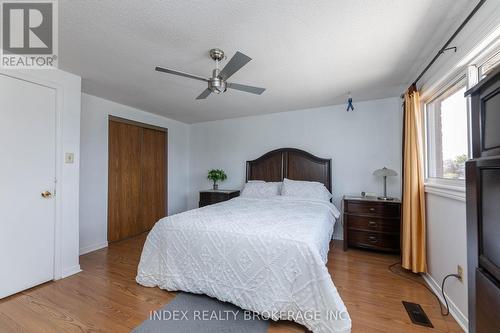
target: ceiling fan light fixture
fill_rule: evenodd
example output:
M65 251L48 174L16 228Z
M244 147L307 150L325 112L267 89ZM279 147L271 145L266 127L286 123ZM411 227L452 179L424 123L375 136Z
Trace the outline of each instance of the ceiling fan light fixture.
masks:
M219 78L213 78L209 80L209 89L213 92L217 94L219 94L224 92L227 90L227 86L225 81Z

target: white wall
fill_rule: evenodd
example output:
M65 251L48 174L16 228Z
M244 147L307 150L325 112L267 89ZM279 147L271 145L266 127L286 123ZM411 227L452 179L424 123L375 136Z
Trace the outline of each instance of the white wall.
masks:
M62 219L61 254L62 266L61 277L65 277L80 271L79 260L79 182L80 173L79 164L81 159L80 150L80 123L81 101L81 77L61 71L48 70L47 76L48 76L60 86L63 97L62 134L62 148L61 153L74 153L75 159L75 164L65 164L62 156L60 156L60 163L62 170L62 183L60 192L62 200L61 211Z
M80 219L80 253L89 252L107 245L107 222L108 150L108 115L112 115L167 128L168 133L168 215L186 210L189 178L188 172L189 146L189 126L183 123L90 95L82 94L81 135L81 146Z
M467 292L467 263L465 199L450 198L436 193L426 193L427 242L428 260L428 269L429 273L426 280L439 294L441 289L441 283L446 274L457 273L457 265L461 265L464 270L464 280L460 281L454 278L447 279L445 290L453 315L462 326L466 326L468 317L467 314L468 305Z
M259 116L200 123L191 125L190 144L190 185L189 208L198 207L198 191L209 188L211 184L206 178L207 171L211 168L223 168L228 175L228 179L220 187L225 188L241 188L245 180L245 161L254 159L273 149L285 147L299 148L323 158L332 158L332 171L334 203L340 207L340 201L343 194L358 194L362 191L382 193L382 180L372 175L373 170L386 166L400 172L401 167L402 114L401 101L398 97L364 102L354 103L355 112L346 112L345 105L331 106ZM388 180L388 194L396 196L400 196L400 176ZM341 238L342 227L336 227L335 238Z
M79 237L78 233L79 223L79 167L80 115L81 77L59 70L51 69L49 70L9 70L0 72L4 74L47 86L56 89L56 101L58 129L56 134L57 140L56 173L57 178L56 215L55 258L55 279L65 277L80 271L79 260ZM75 164L65 164L63 156L66 152L74 152Z

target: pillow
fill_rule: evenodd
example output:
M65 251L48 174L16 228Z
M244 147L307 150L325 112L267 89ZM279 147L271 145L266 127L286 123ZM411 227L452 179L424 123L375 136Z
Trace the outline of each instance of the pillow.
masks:
M302 181L296 181L284 178L281 194L282 196L293 197L304 199L310 199L315 200L328 201L332 198L332 194L328 190L323 184L318 182Z
M277 184L278 188L278 195L281 195L281 191L283 182L267 182L263 180L248 180L247 183L266 183Z
M255 198L267 198L277 196L279 195L279 187L280 183L276 182L251 181L246 183L244 187L240 196L242 197Z

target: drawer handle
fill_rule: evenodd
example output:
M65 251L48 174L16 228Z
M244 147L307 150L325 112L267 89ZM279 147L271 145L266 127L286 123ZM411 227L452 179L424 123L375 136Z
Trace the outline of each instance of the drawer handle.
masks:
M374 236L370 236L368 237L370 242L375 243L377 242L377 238Z
M377 226L377 222L373 221L368 221L369 226Z
M372 212L376 211L375 210L375 208L372 207L368 209L371 211Z

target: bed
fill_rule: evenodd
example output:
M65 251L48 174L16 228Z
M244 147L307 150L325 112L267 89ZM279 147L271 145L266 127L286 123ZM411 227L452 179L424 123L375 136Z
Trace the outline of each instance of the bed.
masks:
M277 196L267 199L238 197L228 201L170 216L158 221L148 236L140 260L136 281L141 285L174 291L178 290L205 295L225 301L275 320L292 320L301 324L314 332L350 332L352 322L325 266L334 225L339 213L335 206L328 202ZM285 178L320 182L331 191L331 160L319 158L301 150L285 148L272 151L255 160L247 162L246 180L281 181Z

